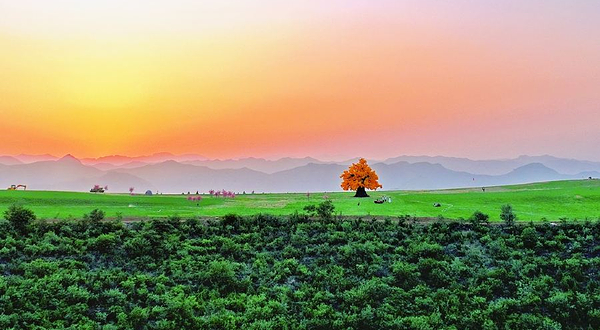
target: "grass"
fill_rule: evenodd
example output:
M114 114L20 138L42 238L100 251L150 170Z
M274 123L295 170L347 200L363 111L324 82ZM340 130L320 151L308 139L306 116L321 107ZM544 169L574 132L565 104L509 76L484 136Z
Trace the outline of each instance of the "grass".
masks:
M0 213L4 211L10 204L17 203L30 207L39 218L62 219L81 216L96 208L104 210L109 218L119 214L126 218L164 217L174 215L185 217L200 216L219 216L231 213L246 215L261 213L268 213L276 215L287 215L297 211L301 212L304 206L323 201L325 194L334 202L337 214L357 216L393 216L408 215L420 217L468 218L476 209L489 214L492 221L499 221L500 205L511 203L519 220L538 221L544 218L553 221L561 218L576 219L600 219L600 180L578 180L576 181L560 181L509 186L488 187L484 193L479 189L460 189L425 191L384 191L370 192L371 198L355 199L352 192L320 193L311 193L310 198L303 194L269 194L239 195L234 199L227 199L204 196L200 202L186 200L187 196L177 195L158 195L152 196L120 194L99 194L72 192L34 191L0 191ZM391 197L393 203L374 204L373 200L383 195ZM433 203L440 203L441 207L434 207Z

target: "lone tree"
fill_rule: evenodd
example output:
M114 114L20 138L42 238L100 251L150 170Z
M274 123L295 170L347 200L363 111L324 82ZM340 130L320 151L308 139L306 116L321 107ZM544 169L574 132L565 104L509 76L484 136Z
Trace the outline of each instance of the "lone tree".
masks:
M500 217L506 224L510 226L514 225L516 219L517 219L516 215L513 210L512 206L510 204L506 204L501 206L501 212Z
M340 177L343 179L341 186L343 190L355 190L356 192L355 197L370 197L366 192L366 189L375 190L383 187L379 183L377 174L371 169L364 158L360 158L358 163L352 164L349 169L344 171Z

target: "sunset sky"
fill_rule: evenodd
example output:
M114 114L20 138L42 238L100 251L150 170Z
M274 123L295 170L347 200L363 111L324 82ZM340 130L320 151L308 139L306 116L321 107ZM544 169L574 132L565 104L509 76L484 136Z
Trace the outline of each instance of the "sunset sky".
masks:
M158 152L195 153L214 158L305 156L337 158L356 157L385 158L404 154L462 156L478 159L547 154L600 161L600 1L348 1L140 1L92 0L54 1L0 0L0 154L73 154L82 158L113 154L142 155Z

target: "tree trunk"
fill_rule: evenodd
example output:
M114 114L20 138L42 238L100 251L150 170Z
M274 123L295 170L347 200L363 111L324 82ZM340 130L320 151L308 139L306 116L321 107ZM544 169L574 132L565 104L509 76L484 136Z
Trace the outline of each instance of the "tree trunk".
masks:
M363 187L359 187L356 191L356 193L354 197L369 197L369 196L366 192L365 188Z

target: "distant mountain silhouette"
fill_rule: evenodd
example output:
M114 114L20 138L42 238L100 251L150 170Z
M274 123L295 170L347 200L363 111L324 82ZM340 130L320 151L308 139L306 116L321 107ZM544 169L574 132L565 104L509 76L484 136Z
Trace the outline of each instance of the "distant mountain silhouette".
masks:
M551 156L546 155L542 156L519 156L519 158L499 160L473 160L465 158L448 157L440 156L401 156L387 159L383 163L390 164L405 161L411 163L427 162L434 164L439 164L451 170L467 172L475 174L500 175L505 174L519 167L533 163L539 163L560 173L569 174L577 174L586 171L595 171L600 172L600 162L595 162L579 160L558 158Z
M472 186L475 184L473 179L476 175L464 172L453 171L446 168L441 165L422 162L416 163L399 162L392 164L379 163L372 166L374 170L378 173L380 183L384 184L384 189L394 190L399 189L411 189L415 190L422 189L435 189Z
M540 163L532 163L520 167L500 177L501 177L507 180L512 180L516 182L533 181L540 181L551 180L555 178L568 178L568 175L560 174L556 171Z
M0 164L5 165L12 165L21 164L24 162L22 162L16 158L11 156L0 156Z
M270 174L263 173L245 168L241 169L229 169L217 170L174 162L173 161L138 168L116 171L124 171L153 183L161 190L170 192L205 191L212 189L227 189L236 191L279 192L340 191L340 181L339 176L346 166L335 164L310 164ZM381 182L387 190L405 189L416 190L486 186L579 178L579 176L563 175L540 164L529 164L501 176L479 175L449 170L438 164L422 163L411 164L406 162L400 162L395 164L374 164L373 167L379 175Z
M13 157L24 163L30 163L42 161L50 161L58 159L58 157L51 155L47 154L39 155L32 155L20 154Z
M225 189L237 192L285 192L340 191L340 174L348 165L322 162L315 163L312 158L285 158L274 161L253 158L222 161L195 161L183 163L172 160L149 164L139 161L133 161L119 165L100 163L93 166L85 164L70 154L59 159L29 163L20 163L9 165L0 164L0 187L15 184L26 184L29 189L88 191L94 184L109 185L109 192L127 192L129 187L135 187L137 191L153 190L168 193L206 192L211 189ZM499 175L480 174L450 169L439 163L446 161L456 166L462 163L462 159L446 159L436 156L437 163L400 161L393 163L384 162L371 164L378 174L385 190L413 190L488 186L593 177L600 177L600 171L593 170L572 174L564 174L540 162L534 162L519 166ZM535 158L519 157L520 161L531 159L540 159L558 166L567 166L571 164L576 168L594 168L595 163L560 159L547 156L542 156ZM207 164L214 167L225 166L238 168L213 168L193 164ZM464 166L472 166L474 161L466 161ZM255 168L239 167L243 165L247 165ZM280 167L284 170L274 171ZM481 166L480 162L474 166Z
M83 158L79 160L85 165L92 165L98 169L105 171L120 168L132 168L172 160L182 163L207 167L213 169L240 169L244 167L269 174L309 164L333 164L348 165L359 160L355 158L336 162L324 161L310 157L298 158L287 157L276 160L270 160L252 157L237 159L208 159L202 155L193 154L175 155L171 153L163 152L151 155L134 157L115 155L96 158ZM600 162L560 158L547 155L541 156L521 156L511 159L483 160L473 160L465 158L438 156L401 156L387 159L383 161L369 160L370 164L380 163L393 164L398 162L439 164L448 169L461 172L484 175L499 175L506 174L519 167L533 163L539 163L560 173L574 175L584 172L600 172ZM40 161L57 160L57 156L47 155L32 155L0 156L0 164L13 165L20 163L31 163Z
M148 165L148 163L137 161L134 161L120 165L116 165L108 163L101 163L93 164L89 165L95 168L105 171L121 168L125 169L132 168L140 167Z
M341 190L340 186L341 180L339 177L343 171L347 166L335 164L310 164L288 170L278 172L271 175L267 186L262 190L278 192L297 192L320 191L337 191Z
M205 160L187 161L183 163L200 166L204 166L213 169L236 169L247 168L266 173L273 173L313 163L318 164L325 163L314 158L309 157L301 158L283 158L276 160L268 160L260 158L255 158L252 157L248 158L244 158L236 160L229 159L227 160Z
M51 190L72 190L81 191L89 188L76 184L67 184L64 182L75 182L78 180L88 179L102 176L105 172L84 165L78 160L71 156L66 156L58 160L43 161L25 164L6 166L0 169L0 183L3 187L12 184L26 184L30 189Z
M587 171L594 172L600 172L600 162L595 162L571 159L567 159L559 158L547 155L542 156L521 156L516 159L521 164L540 163L560 173L569 174L576 174Z
M115 165L117 166L133 162L154 163L165 162L163 161L173 160L181 162L185 161L202 160L208 159L204 156L192 154L176 155L170 153L162 152L150 155L144 156L134 156L134 157L118 155L113 155L96 158L83 158L82 163L89 165L100 164L105 163Z
M87 191L92 187L97 184L104 186L108 186L108 192L123 193L128 191L130 187L136 188L134 192L137 193L143 193L147 190L157 191L157 188L152 183L135 176L126 173L108 172L101 175L88 178L80 178L70 181L61 182L57 184L60 187L66 188L67 187L79 187L76 189L60 189L63 190L70 190Z
M421 163L416 163L412 164L405 162L400 162L393 164L377 164L372 167L378 172L382 182L388 182L384 189L407 189L411 190L456 188L467 187L479 187L534 182L572 179L579 178L573 176L561 174L540 164L529 164L518 168L506 174L493 176L494 175L480 175L450 170L439 164Z
M217 170L206 167L184 164L173 161L168 161L160 163L148 165L141 167L129 169L120 169L109 171L112 172L127 173L153 183L157 187L159 191L174 193L200 190L205 192L211 189L219 190L224 189L238 191L250 190L256 189L268 180L269 175L264 173L245 168L239 169L225 169Z
M68 154L64 156L57 160L57 162L64 164L82 164L82 162L71 154Z

